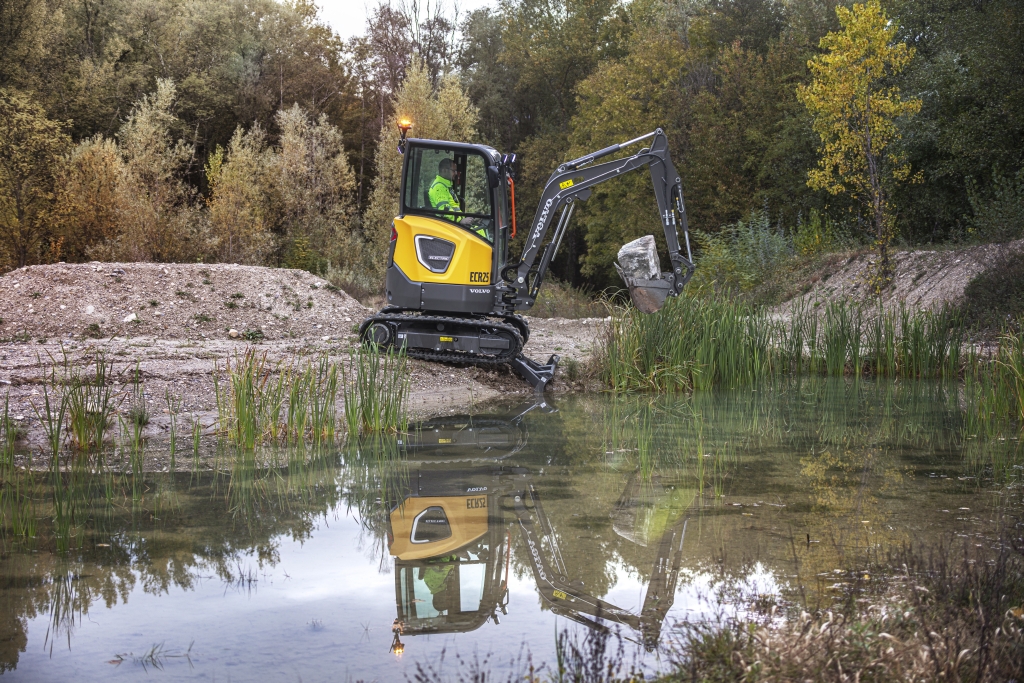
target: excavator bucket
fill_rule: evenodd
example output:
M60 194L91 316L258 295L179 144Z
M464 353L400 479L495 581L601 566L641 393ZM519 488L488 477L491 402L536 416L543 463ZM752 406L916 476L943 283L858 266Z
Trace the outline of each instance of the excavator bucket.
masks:
M671 287L667 281L660 279L639 279L627 277L620 266L616 263L614 265L627 286L631 299L635 307L643 313L649 314L660 310L671 292Z
M624 245L619 251L617 256L618 262L614 264L617 271L627 287L634 305L643 313L654 313L664 305L666 299L672 291L671 283L661 278L659 261L653 236L647 235Z

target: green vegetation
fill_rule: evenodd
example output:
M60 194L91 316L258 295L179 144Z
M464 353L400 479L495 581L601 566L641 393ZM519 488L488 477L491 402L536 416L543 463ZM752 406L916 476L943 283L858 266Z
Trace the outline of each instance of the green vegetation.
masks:
M345 416L349 434L395 432L404 429L407 420L406 405L410 384L408 369L408 360L403 351L389 348L384 354L373 344L360 346L350 353L347 368L343 365L343 381L345 388Z
M568 318L572 319L606 317L609 311L603 296L595 297L592 292L585 288L575 288L556 279L547 279L533 307L527 314L534 317L547 318Z
M289 365L269 366L266 353L260 354L254 348L249 348L241 356L237 355L224 366L230 385L222 390L219 380L219 370L215 375L215 390L220 430L236 445L249 452L262 443L284 440L294 443L309 439L316 445L334 443L336 430L336 401L338 389L338 366L322 354L312 361L298 359ZM197 457L200 436L198 422L194 422L193 432L194 448Z

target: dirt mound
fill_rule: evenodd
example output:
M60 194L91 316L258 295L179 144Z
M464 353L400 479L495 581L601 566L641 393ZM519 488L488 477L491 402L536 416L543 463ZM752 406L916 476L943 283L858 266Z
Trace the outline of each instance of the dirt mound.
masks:
M885 290L881 297L882 305L891 306L903 303L915 310L936 309L947 303L957 304L963 300L965 288L975 276L989 267L999 255L1011 250L1024 250L1024 239L1006 244L990 244L954 250L911 250L895 252L892 258L894 270L893 285ZM844 263L813 278L802 295L795 297L783 305L784 309L821 301L841 299L865 303L873 299L868 282L874 268L875 255L870 253L851 255Z
M15 339L145 336L170 339L227 337L232 329L240 338L252 340L347 336L370 312L349 295L303 270L220 264L92 263L86 264L64 264L31 266L12 271L0 278L0 338Z

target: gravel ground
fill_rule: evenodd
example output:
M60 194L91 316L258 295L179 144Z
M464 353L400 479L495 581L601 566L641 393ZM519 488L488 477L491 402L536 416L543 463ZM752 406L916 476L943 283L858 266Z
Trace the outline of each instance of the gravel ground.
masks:
M251 346L266 354L271 364L326 352L335 360L343 360L356 342L355 328L373 312L345 293L304 271L231 265L94 263L35 266L15 270L0 278L0 400L9 393L10 413L26 431L29 444L41 444L42 431L33 406L41 404L43 379L65 354L78 364L90 363L99 353L114 364L114 388L122 411L128 410L132 370L138 366L152 419L146 429L148 438L166 437L170 424L167 396L180 402L181 424L190 429L193 414L209 430L216 417L213 371ZM533 390L507 367L479 368L411 361L410 412L415 416L461 411L472 403L510 394L528 394ZM524 352L542 362L552 353L586 362L606 323L605 319L530 319L531 337ZM555 392L570 389L559 376L548 390Z

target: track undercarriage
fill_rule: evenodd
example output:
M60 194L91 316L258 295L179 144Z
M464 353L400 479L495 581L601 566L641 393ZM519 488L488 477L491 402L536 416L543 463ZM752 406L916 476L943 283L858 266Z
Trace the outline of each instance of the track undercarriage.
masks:
M538 391L542 391L553 377L560 356L552 355L543 366L522 355L522 349L529 337L529 327L520 316L499 317L491 316L452 316L388 307L363 322L359 329L360 340L365 343L373 343L382 349L403 348L409 357L427 361L482 366L509 364Z

